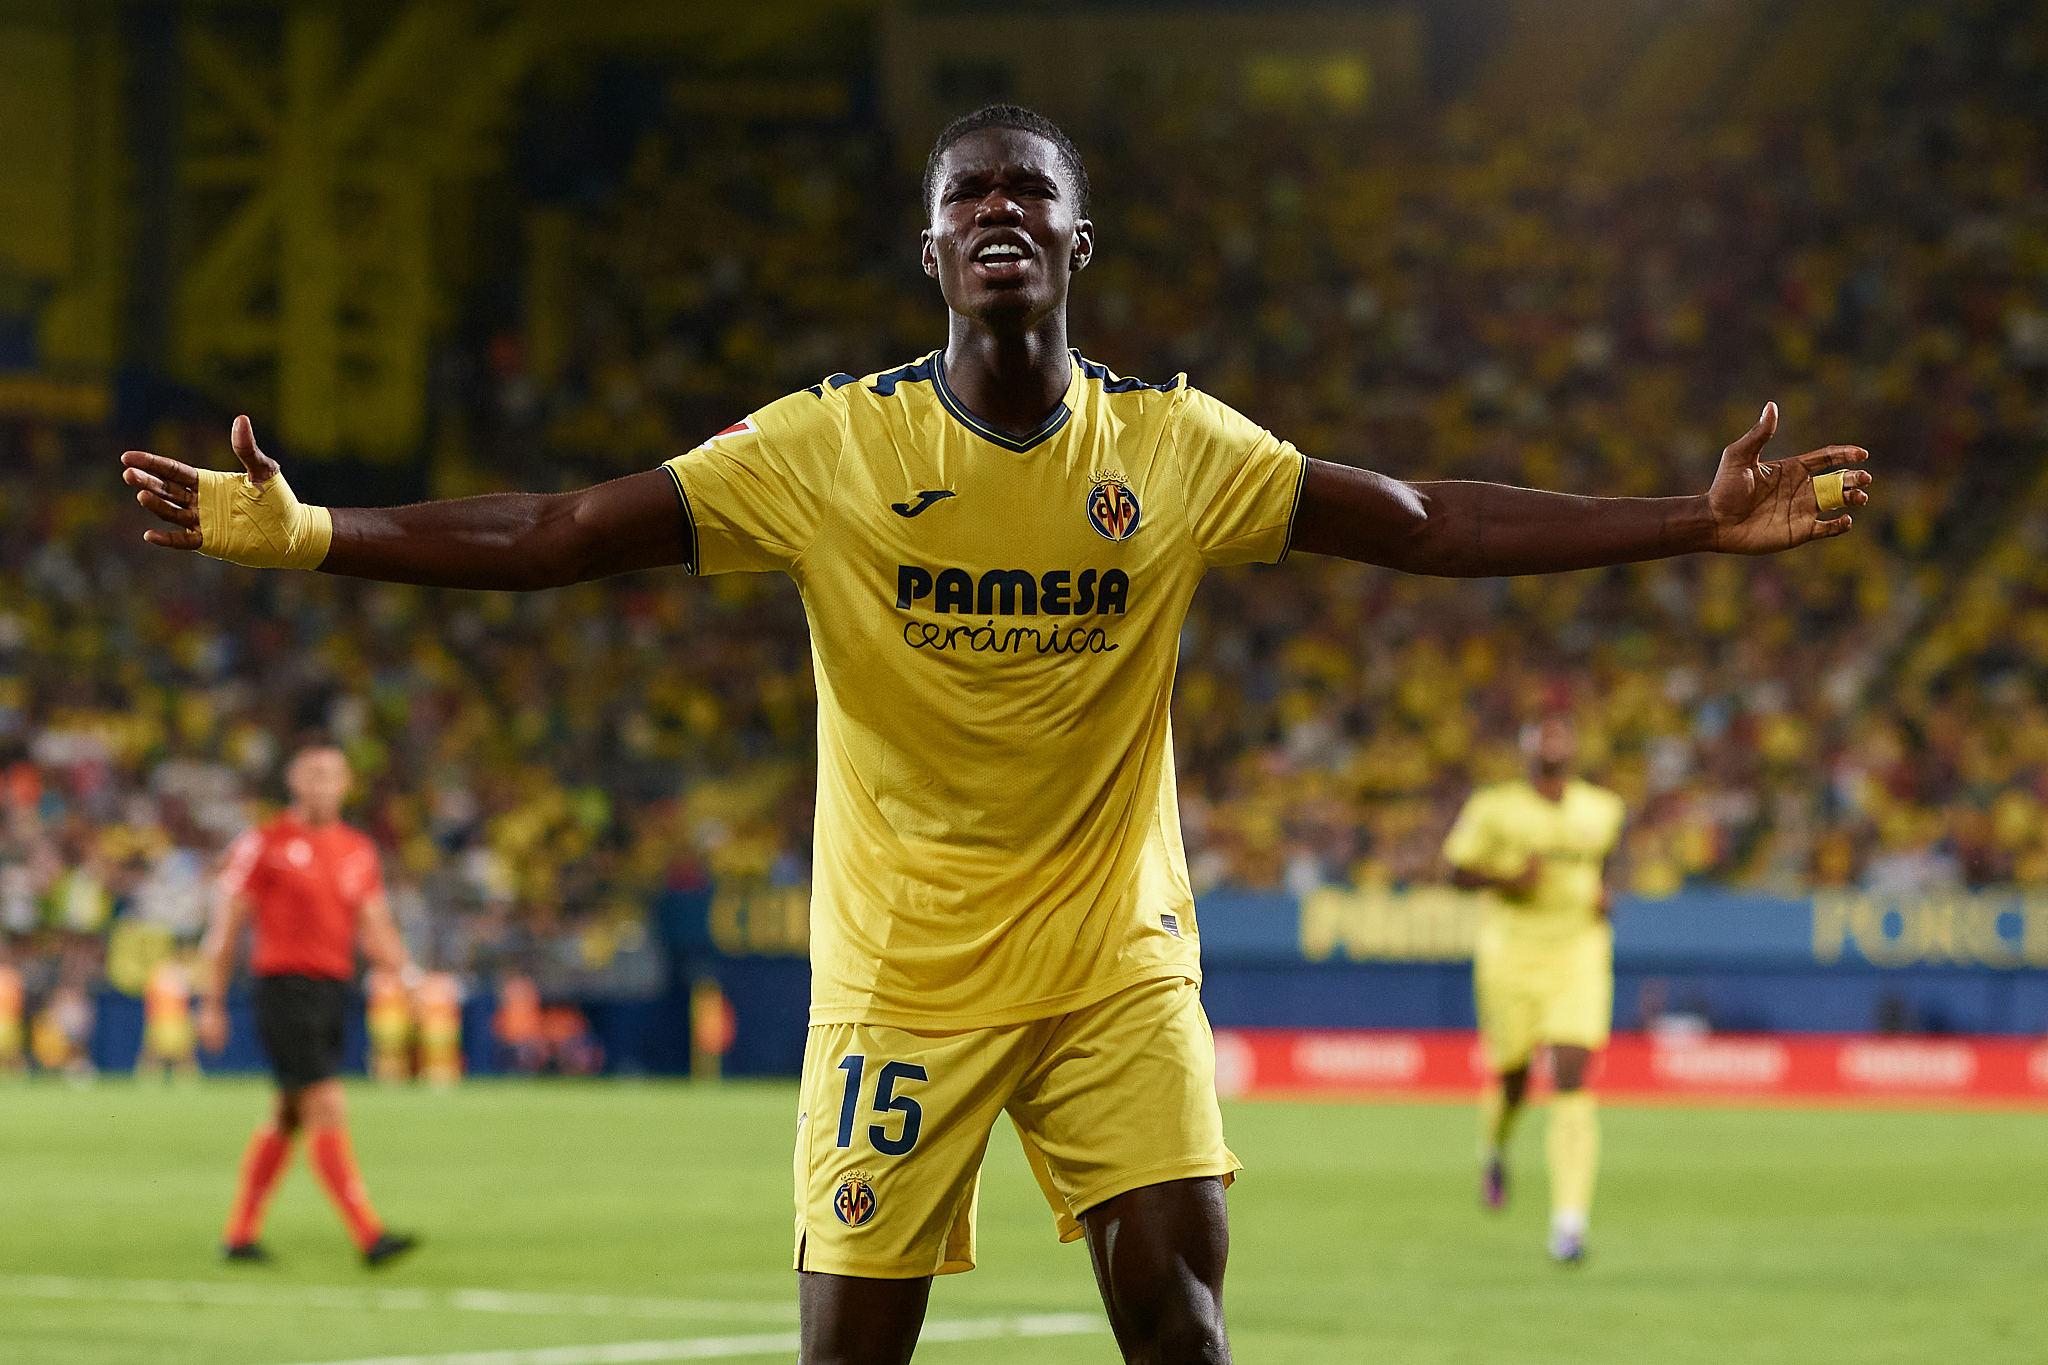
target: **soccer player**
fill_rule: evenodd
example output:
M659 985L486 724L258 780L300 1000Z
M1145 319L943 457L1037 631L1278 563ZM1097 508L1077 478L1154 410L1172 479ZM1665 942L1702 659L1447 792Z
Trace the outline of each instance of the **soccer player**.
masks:
M1600 1144L1594 1098L1585 1083L1589 1065L1608 1039L1613 997L1612 938L1605 870L1621 834L1625 813L1620 796L1573 776L1577 740L1568 721L1561 716L1544 719L1530 735L1531 777L1480 789L1469 798L1443 846L1456 886L1488 892L1475 954L1474 987L1480 1033L1494 1076L1481 1101L1482 1200L1489 1209L1503 1208L1507 1193L1505 1150L1525 1096L1532 1056L1539 1044L1549 1047L1554 1083L1546 1142L1552 1204L1551 1255L1562 1264L1577 1264L1583 1257Z
M949 308L946 346L912 363L861 378L838 373L763 408L662 467L563 495L504 494L392 509L304 507L240 418L231 435L243 474L214 474L141 451L122 456L139 502L165 523L148 540L242 562L448 587L529 589L680 563L696 574L779 570L798 584L811 626L819 708L812 1009L794 1159L802 1359L810 1364L909 1360L935 1275L972 1267L977 1169L994 1119L1011 1115L1064 1239L1086 1238L1113 1331L1130 1361L1227 1361L1221 1293L1227 1247L1224 1189L1239 1165L1223 1142L1209 1033L1199 1002L1199 936L1177 820L1169 710L1179 631L1193 591L1210 566L1280 560L1293 548L1441 575L1533 574L1701 551L1768 553L1848 529L1818 508L1865 500L1861 450L1837 447L1763 464L1775 408L1729 448L1707 494L1667 499L1592 499L1479 483L1409 484L1303 455L1186 382L1126 379L1068 349L1067 291L1097 250L1083 160L1059 127L1026 109L994 105L949 124L927 159L921 259Z
M25 989L20 973L5 956L0 956L0 1077L21 1075L25 1069Z
M340 821L341 808L353 782L347 759L336 747L312 746L295 753L286 772L291 801L287 811L240 836L230 848L201 955L205 971L198 1033L207 1050L218 1053L231 1033L225 998L241 933L253 924L254 1020L279 1090L271 1114L252 1136L243 1160L237 1193L224 1234L223 1256L230 1261L262 1262L271 1259L259 1240L265 1208L301 1128L307 1132L309 1160L367 1266L376 1269L415 1247L416 1238L387 1231L374 1212L353 1157L339 1072L357 943L377 967L407 981L417 976L388 908L377 850L369 838Z
M135 1066L136 1079L161 1079L167 1075L193 1079L200 1074L195 1052L196 1036L191 1010L192 994L191 978L183 963L170 957L151 967L144 984L144 1035Z

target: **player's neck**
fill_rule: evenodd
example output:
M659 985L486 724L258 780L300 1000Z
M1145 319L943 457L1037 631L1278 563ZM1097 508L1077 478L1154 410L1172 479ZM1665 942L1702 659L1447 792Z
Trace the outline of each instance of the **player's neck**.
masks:
M950 315L948 343L943 358L945 381L952 394L978 419L1001 432L1022 436L1035 432L1063 400L1071 381L1071 360L1068 352L1065 315L1064 310L1015 330L993 328L982 320L955 314Z
M1531 775L1531 784L1538 794L1552 802L1562 801L1570 777L1566 774L1538 774Z
M296 822L308 828L318 829L335 823L339 818L338 813L330 813L323 811L315 811L304 805L295 803L289 807L289 813Z

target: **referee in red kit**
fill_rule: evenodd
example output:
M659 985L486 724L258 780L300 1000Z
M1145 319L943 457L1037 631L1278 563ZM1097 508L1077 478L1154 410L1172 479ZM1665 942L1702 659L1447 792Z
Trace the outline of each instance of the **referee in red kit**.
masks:
M417 975L390 913L375 844L338 818L353 779L345 756L333 746L311 746L296 752L286 772L292 803L284 813L244 834L230 847L202 957L206 963L198 1035L209 1051L220 1052L230 1036L225 998L242 929L253 920L254 1011L258 1035L273 1069L279 1093L271 1116L254 1134L243 1158L239 1188L224 1236L223 1256L230 1261L261 1262L270 1258L258 1240L266 1204L301 1128L307 1132L310 1163L345 1222L366 1266L378 1268L416 1246L416 1238L386 1231L371 1206L353 1157L346 1121L345 1095L339 1080L356 945L376 965L409 982Z

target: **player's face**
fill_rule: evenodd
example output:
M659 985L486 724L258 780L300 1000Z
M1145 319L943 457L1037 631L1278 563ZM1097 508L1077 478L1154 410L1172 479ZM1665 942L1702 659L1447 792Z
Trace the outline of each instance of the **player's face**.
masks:
M1085 266L1093 248L1093 224L1077 216L1076 190L1057 148L1044 138L1019 130L990 127L962 137L942 154L930 226L922 236L924 271L938 281L949 308L955 313L1014 326L1027 326L1063 308L1071 275Z
M352 777L346 759L338 749L309 749L295 758L287 774L287 783L295 803L315 822L326 822L337 818L351 785Z
M1575 733L1569 723L1560 719L1552 719L1544 721L1539 731L1535 753L1538 770L1548 774L1560 774L1569 771L1576 757L1577 746Z

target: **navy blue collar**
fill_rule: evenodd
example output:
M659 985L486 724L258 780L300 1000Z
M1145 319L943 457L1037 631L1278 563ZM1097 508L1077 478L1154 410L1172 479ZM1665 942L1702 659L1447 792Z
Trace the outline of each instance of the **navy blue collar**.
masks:
M943 350L934 354L934 389L942 405L952 417L979 437L1001 447L1016 452L1029 451L1058 433L1071 418L1072 410L1064 393L1060 402L1037 429L1022 437L1013 436L995 429L974 416L955 396L946 381L943 362ZM1070 393L1072 387L1070 362Z

